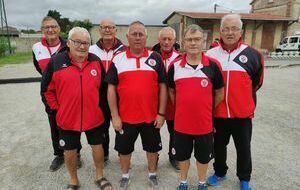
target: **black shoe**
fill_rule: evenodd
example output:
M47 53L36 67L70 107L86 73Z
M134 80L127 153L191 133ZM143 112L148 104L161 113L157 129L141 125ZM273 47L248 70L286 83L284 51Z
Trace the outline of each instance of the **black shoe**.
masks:
M77 169L80 169L82 167L83 163L81 159L81 156L79 155L77 155Z
M49 168L50 171L53 172L58 170L63 165L64 161L64 157L62 156L55 156L55 157L52 162Z
M173 159L170 159L169 157L169 161L171 165L175 170L179 171L180 170L178 161L177 161Z

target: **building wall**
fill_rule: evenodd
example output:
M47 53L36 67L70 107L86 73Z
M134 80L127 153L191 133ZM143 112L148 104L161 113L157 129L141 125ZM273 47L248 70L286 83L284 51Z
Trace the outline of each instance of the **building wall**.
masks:
M160 30L164 27L163 25L151 26L153 25L148 26L146 25L147 32L148 36L147 41L147 47L151 48L154 45L158 42L158 34ZM117 31L116 35L124 44L128 45L127 39L126 38L126 34L128 30L128 25L117 25ZM91 28L90 32L92 40L92 44L96 43L99 39L100 37L99 30L99 26L96 26L96 25L92 28Z
M14 47L15 47L15 52L30 52L32 51L32 47L36 42L40 41L40 38L33 37L29 38L31 37L25 38L13 37L9 39L11 40L11 46Z
M261 12L274 14L283 16L287 16L288 7L288 3L289 3L293 0L273 0L273 2L270 2L270 0L256 0L252 5L252 12Z

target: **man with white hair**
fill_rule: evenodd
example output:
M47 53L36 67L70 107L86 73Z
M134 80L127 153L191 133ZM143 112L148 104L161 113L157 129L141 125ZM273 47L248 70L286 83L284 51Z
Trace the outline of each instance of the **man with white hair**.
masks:
M88 52L90 45L90 35L85 28L75 27L69 31L67 45L69 50L56 56L51 59L42 77L41 90L42 99L48 111L56 112L56 119L60 138L59 142L60 146L64 151L64 157L66 166L70 176L70 180L66 190L77 190L80 186L77 174L76 161L76 150L80 145L80 137L82 132L85 132L88 142L91 146L92 150L92 154L96 171L95 183L102 189L108 190L113 189L109 181L103 177L103 162L104 158L102 144L104 141L104 132L103 128L104 118L103 113L100 106L102 101L105 101L105 95L107 86L104 82L105 71L98 57Z
M160 30L158 35L159 45L159 49L154 48L157 46L153 46L152 50L157 51L161 56L166 70L167 72L170 67L171 63L176 59L180 57L180 54L175 50L174 46L176 38L176 33L174 29L170 27L165 27ZM169 161L171 165L174 169L179 170L178 162L174 159L174 157L172 153L173 144L174 130L174 104L173 106L169 98L168 100L166 110L166 122L168 127L169 137L169 151L168 153L169 157Z
M167 98L166 75L162 61L159 55L155 52L150 51L146 49L147 32L144 24L139 21L135 21L129 25L128 31L126 35L129 46L126 51L119 53L113 58L111 66L106 76L106 80L108 83L108 101L111 112L113 128L117 131L116 136L115 149L119 154L122 173L120 184L120 189L127 189L130 181L129 171L130 165L131 155L134 150L134 145L138 136L141 135L143 149L146 153L148 162L148 176L149 184L153 187L158 187L158 180L156 172L157 168L156 165L158 153L162 148L161 142L160 129L163 125L165 118L165 109Z
M32 48L33 54L33 62L36 69L41 75L45 70L51 58L59 53L66 51L67 47L66 45L66 41L59 37L60 31L60 27L55 19L49 16L43 18L41 25L41 30L43 34L41 41L34 44ZM62 165L64 163L63 150L59 148L59 135L58 131L55 117L55 113L52 113L46 110L48 114L48 120L50 125L51 135L52 144L54 152L54 158L50 165L49 170L53 172L59 169ZM80 168L82 164L80 157L80 153L81 145L78 149L78 158L77 167Z
M110 66L113 56L114 56L118 53L125 50L127 48L123 44L116 36L117 29L115 24L113 20L108 18L102 20L99 27L100 39L94 45L90 46L89 51L89 52L94 54L100 58L105 69L106 74ZM104 160L106 164L109 159L109 144L110 140L109 133L110 120L111 116L109 108L107 104L103 105L103 107L102 105L105 119L104 127L105 129L105 142L103 143L104 155Z
M207 55L217 60L221 63L222 73L225 83L225 98L215 110L215 115L214 125L215 129L214 140L214 151L215 155L214 166L215 173L208 178L208 184L214 186L218 185L221 181L225 180L228 167L226 163L227 155L227 146L232 135L235 144L237 155L237 175L240 181L240 190L250 190L249 180L250 181L252 168L251 153L252 120L256 105L256 92L261 86L263 81L264 61L263 56L256 50L242 42L242 23L240 15L234 14L229 14L222 17L220 30L221 38L220 45L207 51Z

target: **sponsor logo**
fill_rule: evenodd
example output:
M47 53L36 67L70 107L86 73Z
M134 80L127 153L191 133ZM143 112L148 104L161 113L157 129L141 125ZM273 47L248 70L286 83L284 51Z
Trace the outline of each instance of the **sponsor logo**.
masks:
M205 88L206 87L208 86L208 82L207 79L203 79L202 81L201 79L201 86Z
M171 152L173 156L174 155L176 154L175 148L172 148Z
M156 61L153 59L149 59L148 63L150 64L148 65L155 66L156 65Z
M63 147L65 146L65 141L62 139L60 139L59 142L60 146Z
M239 61L243 63L244 63L248 62L248 58L244 55L240 55L239 57Z
M97 76L97 71L94 69L91 70L91 75L96 76Z
M64 68L68 67L65 62L62 66Z

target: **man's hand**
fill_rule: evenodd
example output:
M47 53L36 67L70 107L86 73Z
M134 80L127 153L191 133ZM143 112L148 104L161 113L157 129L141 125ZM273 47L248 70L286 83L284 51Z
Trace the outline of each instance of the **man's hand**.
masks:
M122 130L122 121L119 115L117 116L113 116L112 119L112 123L115 130L118 131Z
M163 126L165 119L165 117L161 115L158 114L154 122L155 129L156 128L161 128Z

